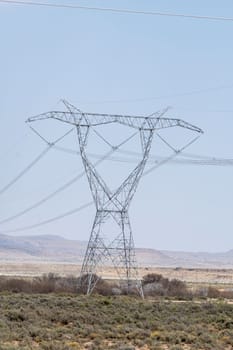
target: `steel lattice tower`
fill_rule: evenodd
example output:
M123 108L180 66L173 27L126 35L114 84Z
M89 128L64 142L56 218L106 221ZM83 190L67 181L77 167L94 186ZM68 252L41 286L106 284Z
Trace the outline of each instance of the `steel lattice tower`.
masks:
M76 126L81 156L95 205L96 209L96 213L80 274L80 282L86 293L90 294L93 290L98 280L98 268L104 265L106 261L110 261L115 268L122 281L124 286L129 290L135 287L139 293L143 298L143 293L141 282L138 277L133 237L128 213L129 207L137 188L147 162L154 134L159 130L164 128L179 127L186 128L198 133L202 133L201 129L180 119L164 118L163 116L166 111L158 112L148 117L89 113L85 113L77 109L72 105L64 101L67 108L66 112L54 111L41 114L35 117L29 118L28 122L45 119L56 119ZM134 129L139 134L141 143L142 155L141 159L138 164L117 189L113 192L109 188L92 163L88 158L86 150L88 143L90 129L103 125L110 124L114 126L115 123ZM110 221L108 220L113 220L118 229L118 233L111 241L107 243L106 238L102 233L105 225ZM119 145L112 148L112 153L129 140L127 139Z

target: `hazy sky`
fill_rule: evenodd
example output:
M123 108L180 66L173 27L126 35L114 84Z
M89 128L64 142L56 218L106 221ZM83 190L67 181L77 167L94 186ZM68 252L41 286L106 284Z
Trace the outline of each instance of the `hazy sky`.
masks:
M46 146L24 123L26 118L46 111L63 108L60 99L65 98L83 110L93 112L126 113L147 115L166 106L171 106L168 116L181 118L202 128L205 134L185 152L216 157L233 158L233 65L233 22L215 21L123 14L78 10L0 4L0 40L1 44L0 67L0 116L1 120L0 137L0 187L2 188L33 160ZM233 248L233 187L232 183L233 167L201 166L167 164L142 179L130 209L130 213L136 246L150 247L160 249L202 251L225 251ZM79 157L52 150L20 180L0 197L0 221L20 211L41 199L82 171L82 164ZM231 0L214 1L148 0L74 1L69 0L69 4L109 7L215 16L233 17L233 4ZM91 197L86 179L82 178L72 187L26 215L0 226L2 232L42 221L89 202ZM58 234L67 238L87 240L96 211L93 206L74 215L39 228L14 234ZM55 122L38 126L41 132L52 140L67 129ZM183 144L183 136L176 129L166 135L174 142ZM111 167L107 167L109 177L114 182L120 163L111 163ZM79 146L73 134L66 142L73 150ZM159 156L161 150L154 143L152 153ZM63 3L58 0L50 3ZM117 135L113 132L109 137Z

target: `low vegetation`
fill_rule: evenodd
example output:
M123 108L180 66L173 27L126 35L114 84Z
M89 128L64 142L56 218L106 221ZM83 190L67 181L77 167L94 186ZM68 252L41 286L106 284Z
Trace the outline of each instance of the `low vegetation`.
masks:
M113 349L118 350L149 349L156 350L169 349L173 350L190 349L211 349L222 350L233 349L233 306L222 302L206 302L196 303L192 301L181 303L163 300L155 301L142 300L138 298L125 296L113 296L109 297L97 295L89 297L78 295L41 294L1 293L0 298L1 311L0 316L0 350L27 350L31 349L52 350L84 349L95 350Z
M233 290L219 290L216 288L211 286L207 287L201 287L193 289L188 288L185 282L175 279L164 278L161 274L150 273L143 277L142 282L145 297L158 297L175 298L183 300L189 300L196 297L203 298L233 299ZM53 273L43 275L42 277L36 277L32 279L27 279L16 277L15 278L9 277L0 277L0 292L25 293L29 294L48 293L68 293L83 294L84 289L79 287L79 279L73 276L65 277L61 277ZM106 281L98 277L98 283L96 284L95 293L106 296L117 295L129 295L127 294L137 295L137 291L133 290L127 290L124 286L120 286L119 283Z
M195 299L183 282L176 280L167 280L160 275L152 274L146 275L143 279L143 285L148 297L144 300L132 295L111 295L116 287L100 280L95 294L89 297L77 293L77 279L72 277L68 278L62 278L51 274L29 281L18 279L0 278L0 350L29 350L33 349L46 350L103 350L107 349L116 350L213 350L233 350L233 305L222 298L213 288L208 291L214 299L203 298Z

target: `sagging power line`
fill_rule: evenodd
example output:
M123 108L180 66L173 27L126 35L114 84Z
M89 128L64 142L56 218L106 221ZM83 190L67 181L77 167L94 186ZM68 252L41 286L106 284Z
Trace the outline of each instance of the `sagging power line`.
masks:
M180 165L213 166L233 166L233 158L224 158L194 154L186 153L182 151L182 153L177 155L175 159L170 159L169 162L170 165ZM117 156L109 156L107 159L108 161L124 163L131 163L135 164L139 161L140 153L134 151L124 150L117 150L117 152L123 155L127 155L129 157ZM58 146L54 146L55 150L76 156L81 154L79 151L69 148ZM151 155L149 156L147 164L152 164L159 163L162 161L166 161L167 157L156 155ZM100 154L88 152L88 156L95 159L99 159L101 158ZM178 157L181 156L182 158Z
M179 155L173 154L166 158L164 157L156 157L157 159L155 162L153 159L150 163L155 164L143 174L143 178L163 165L168 164L183 165L206 166L233 166L233 159L226 159L224 158L220 159L212 158L203 160L191 159L174 159ZM1 230L3 234L10 233L20 232L29 230L46 225L50 223L55 222L69 216L73 215L82 210L87 208L93 204L93 202L87 202L79 207L72 209L67 212L62 213L58 216L53 217L39 222L31 225L18 227L13 229ZM82 172L71 181L67 183L54 192L53 192L48 196L30 206L14 215L7 218L1 221L0 222L1 225L8 222L13 221L18 218L35 209L43 204L70 186L78 181L78 179L84 176L85 172ZM110 160L129 163L131 160L122 158L120 159L109 157L106 159ZM140 160L136 159L132 163L138 162ZM100 158L99 154L97 157ZM76 151L72 151L76 153Z
M118 14L142 15L151 16L159 16L166 17L183 18L197 20L216 21L220 21L233 22L233 17L228 17L208 16L188 14L176 13L172 12L152 11L136 10L116 8L97 7L89 6L83 6L77 5L56 3L42 2L23 1L9 0L0 0L0 3L10 4L11 5L15 4L16 5L31 6L48 7L55 8L72 9L89 11L106 12Z
M151 155L148 159L147 163L152 165L149 169L147 169L143 176L145 176L165 164L176 165L210 166L233 166L233 159L219 158L194 154L185 153L183 148L182 152L178 152L166 157ZM4 219L0 220L0 225L2 225L13 221L38 208L78 182L85 174L84 170L67 181L61 186L33 204ZM124 150L119 148L114 150L114 152L111 151L102 156L96 153L87 153L88 156L97 160L94 164L94 166L99 166L104 160L123 163L132 163L134 164L139 162L140 153L134 151ZM42 221L30 226L19 227L14 229L3 230L4 233L10 233L22 231L32 228L42 226L46 224L60 219L55 217ZM80 151L58 146L54 144L52 149L77 156L78 154L80 157ZM30 128L48 144L50 143L42 137L33 127ZM118 153L129 156L127 157L113 156L112 153ZM22 176L26 174L26 168L22 172ZM189 159L178 158L179 156L186 157ZM34 160L31 167L37 164ZM75 209L70 211L75 215ZM62 212L61 218L66 217ZM84 208L87 206L84 203Z
M4 194L9 188L10 188L20 179L31 169L47 154L50 149L64 138L73 131L73 128L60 137L53 142L52 143L46 142L47 145L45 149L29 164L15 177L7 184L0 190L0 195Z
M18 218L35 209L54 197L55 196L69 187L75 183L85 175L85 171L82 172L70 181L47 196L46 197L14 215L11 216L5 219L0 221L0 225L4 224L8 222L13 221ZM5 233L12 233L29 230L54 222L71 215L75 214L80 211L92 205L94 202L89 202L84 204L77 208L71 210L67 212L62 213L58 216L52 217L34 224L17 228L5 230L1 230L0 232ZM142 175L145 176L165 164L169 162L177 156L177 153L175 153L170 156L166 158L162 159L151 167L147 172ZM93 165L97 166L102 163L106 159L112 159L106 155L99 159L100 160Z
M13 233L30 230L53 222L56 221L60 220L64 218L75 214L84 209L93 205L93 202L91 201L71 210L65 212L61 214L56 216L31 225L29 225L22 227L9 230L0 230L0 233L5 234L9 233Z

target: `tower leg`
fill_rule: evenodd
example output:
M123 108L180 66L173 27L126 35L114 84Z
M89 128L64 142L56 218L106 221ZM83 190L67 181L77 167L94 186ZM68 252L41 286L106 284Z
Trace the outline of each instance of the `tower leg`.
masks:
M89 295L95 287L99 277L97 271L100 266L105 267L109 262L114 266L123 285L124 289L128 293L136 290L143 298L143 292L141 282L138 277L135 255L134 243L128 213L128 209L131 201L135 193L147 161L153 137L153 129L140 130L142 150L142 159L114 193L112 192L88 158L86 152L89 130L88 126L78 126L77 131L80 147L80 151L90 188L97 211L88 245L81 270L80 279L80 284L83 290ZM113 234L114 226L117 228L117 232ZM112 226L108 227L110 220L112 220Z
M122 289L127 293L137 293L143 298L143 292L141 282L139 278L138 273L135 256L135 251L131 227L129 219L128 212L124 211L97 211L82 267L80 278L80 282L83 291L87 294L90 295L98 282L100 270L107 268L111 263L114 267L120 280ZM116 227L118 233L111 240L106 241L106 235L109 233L106 227L110 223L110 228Z

